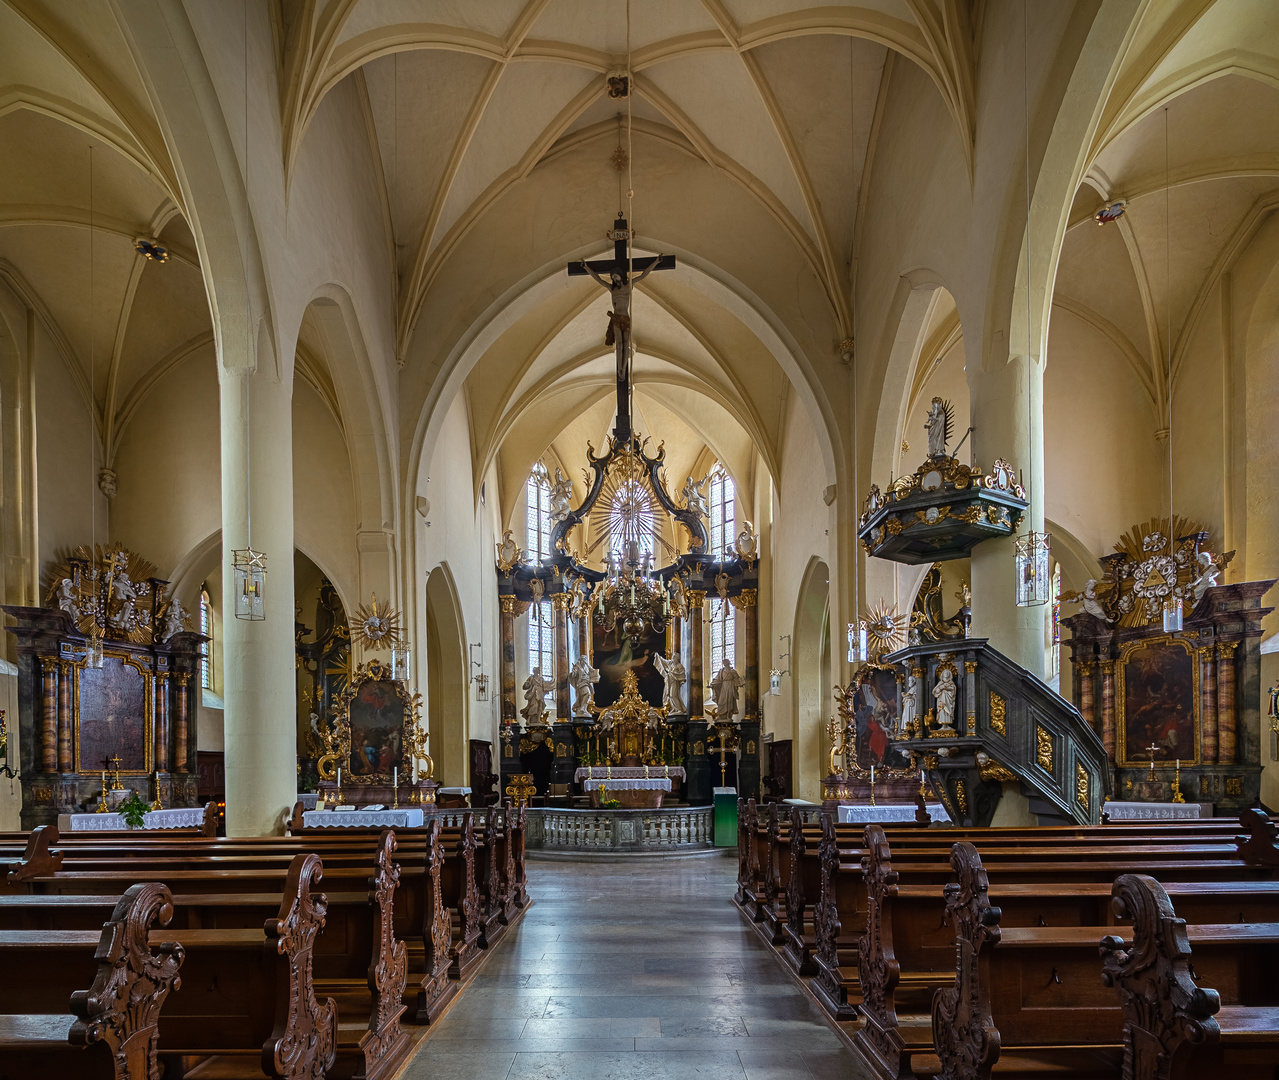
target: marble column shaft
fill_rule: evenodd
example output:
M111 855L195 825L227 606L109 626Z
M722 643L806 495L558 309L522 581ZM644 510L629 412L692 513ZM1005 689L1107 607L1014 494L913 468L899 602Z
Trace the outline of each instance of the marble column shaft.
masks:
M501 720L503 725L513 724L517 721L514 628L516 598L512 595L503 595L499 597L500 603L500 674Z
M1217 645L1218 660L1217 665L1218 699L1218 747L1217 762L1224 764L1234 764L1236 760L1236 717L1234 656L1237 643L1224 642Z
M180 773L189 772L188 751L188 736L190 689L190 673L181 672L176 674L177 688L176 712L174 722L174 750L173 771Z
M1115 676L1115 665L1119 661L1107 661L1102 664L1102 727L1101 736L1108 760L1113 765L1116 761Z
M156 676L154 716L154 742L153 769L158 772L167 772L169 768L169 679L167 674L161 673Z
M571 704L570 695L567 621L571 596L566 593L556 593L551 596L553 611L553 641L554 645L556 718L561 721L569 721L571 716Z
M1086 723L1096 731L1097 727L1094 712L1094 686L1093 665L1089 663L1082 663L1077 666L1080 691L1080 712Z
M688 608L689 660L688 668L689 680L689 700L688 704L690 721L699 721L704 719L703 626L703 611L706 594L704 590L687 590Z
M1218 762L1219 743L1218 716L1216 694L1216 667L1213 648L1210 646L1199 649L1197 660L1200 664L1201 690L1201 747L1202 763L1207 764Z
M58 756L58 770L65 773L73 771L72 722L72 703L71 698L72 678L71 663L64 661L59 664L58 732L57 738Z
M50 773L58 770L58 664L56 659L43 656L40 660L42 679L42 712L40 753L41 771Z

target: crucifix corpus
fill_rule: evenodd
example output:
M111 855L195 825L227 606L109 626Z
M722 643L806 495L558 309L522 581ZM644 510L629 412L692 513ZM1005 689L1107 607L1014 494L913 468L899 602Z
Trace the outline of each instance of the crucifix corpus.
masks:
M590 276L609 292L612 302L605 344L615 347L617 388L617 424L613 435L618 444L628 444L632 435L629 396L632 343L631 326L631 309L632 287L655 270L673 269L676 265L675 255L661 255L632 259L629 254L630 232L626 218L619 216L607 236L615 245L614 258L568 263L568 276Z

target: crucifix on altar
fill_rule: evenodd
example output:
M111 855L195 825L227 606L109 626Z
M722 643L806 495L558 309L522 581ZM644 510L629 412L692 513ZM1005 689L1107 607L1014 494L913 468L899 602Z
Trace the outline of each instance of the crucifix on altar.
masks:
M615 441L622 446L629 443L632 433L630 411L630 365L632 350L631 315L632 287L655 270L673 269L676 265L675 255L660 255L633 259L629 252L630 231L627 220L619 215L607 235L615 244L614 258L573 262L567 268L569 276L590 276L610 293L612 305L604 344L615 347L618 404L617 409L617 423L614 433Z

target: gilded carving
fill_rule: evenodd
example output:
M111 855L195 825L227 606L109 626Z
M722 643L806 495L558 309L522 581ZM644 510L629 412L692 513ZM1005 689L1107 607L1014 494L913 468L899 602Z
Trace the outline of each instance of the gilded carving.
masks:
M968 801L965 781L962 779L958 779L955 785L956 802L961 814L967 814L968 810Z
M885 520L884 527L889 534L895 536L901 534L903 527L902 522L897 517L890 517Z
M974 674L978 668L978 661L965 661L965 671L969 674Z
M1053 748L1051 735L1045 728L1036 724L1036 761L1040 768L1049 773L1053 772Z
M967 715L967 735L972 736L976 734L976 713L971 711Z
M990 725L992 729L1002 736L1006 737L1007 733L1006 717L1007 713L1007 701L994 691L990 691Z
M978 758L980 778L984 781L1006 782L1019 780L1018 776L1011 770L993 758L988 758L984 763L980 760L981 754Z
M1090 775L1082 764L1077 763L1076 776L1076 800L1086 811L1090 806Z
M706 596L706 590L686 589L687 604L690 609L694 608L699 609L703 608Z
M1225 794L1228 796L1243 796L1243 783L1241 777L1227 777L1225 780Z

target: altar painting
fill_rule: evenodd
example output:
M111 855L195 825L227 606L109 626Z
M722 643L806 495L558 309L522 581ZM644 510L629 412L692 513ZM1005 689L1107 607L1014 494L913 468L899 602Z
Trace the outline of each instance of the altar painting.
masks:
M1173 640L1157 640L1140 644L1125 651L1120 664L1121 685L1119 689L1120 717L1124 735L1121 764L1139 765L1150 762L1171 764L1178 759L1184 764L1196 763L1200 757L1195 705L1198 697L1197 674L1194 655L1189 646Z
M894 671L869 668L862 673L854 694L854 710L856 741L856 763L861 769L878 768L908 768L910 764L909 756L895 745L899 736L900 688Z
M349 702L348 711L351 738L350 773L352 777L384 777L389 780L396 768L404 770L405 766L402 756L402 741L407 707L394 681L369 679L360 684Z
M82 772L92 772L102 769L104 760L119 755L121 773L145 773L150 771L151 740L148 736L147 680L139 670L119 657L107 654L101 669L83 667L77 671L78 689L76 715L77 743L77 769Z
M614 703L621 697L623 690L623 677L628 670L635 672L640 696L651 705L661 706L665 682L653 663L653 656L664 655L666 636L664 632L658 633L646 625L646 635L632 641L619 624L609 631L601 623L593 622L593 665L600 671L600 681L595 688L594 703L602 709Z

